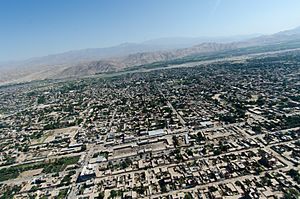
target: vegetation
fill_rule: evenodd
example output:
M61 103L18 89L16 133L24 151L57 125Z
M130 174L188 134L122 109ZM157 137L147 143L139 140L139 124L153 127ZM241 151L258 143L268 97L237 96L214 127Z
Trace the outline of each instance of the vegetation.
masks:
M166 184L162 178L160 181L159 179L159 185L162 193L168 192L167 191Z
M284 195L284 199L298 199L300 196L300 195L299 191L293 188L291 188L287 190Z
M19 174L25 171L43 168L43 172L47 173L51 173L63 171L67 165L69 165L77 163L80 157L79 156L75 156L73 157L69 157L53 160L55 161L49 162L45 162L33 164L27 164L15 166L7 168L4 168L0 170L0 182L3 181L16 178L20 175Z
M300 126L300 115L293 115L295 116L291 116L284 118L284 126L287 128L293 128L299 126Z
M21 188L21 186L16 186L16 185L12 187L7 187L5 191L2 193L0 193L0 199L12 199L14 197L15 193L19 192Z
M117 197L121 197L123 193L123 192L119 190L115 191L117 190L111 190L109 198L112 199L116 198Z
M184 197L184 199L193 199L193 195L192 197L191 193L186 193Z
M289 170L288 174L292 177L294 181L296 181L299 185L300 183L300 175L299 171L295 170L296 169L293 169Z
M65 175L61 182L61 185L67 185L71 183L72 175L74 175L76 172L74 170L70 171L67 175Z
M39 96L37 99L37 103L40 104L44 104L46 100L45 97L46 96Z
M58 197L57 195L57 199L62 199L66 198L68 191L68 189L61 189L59 192Z
M132 163L131 159L127 158L121 162L120 166L123 170L124 169L130 166Z
M187 155L192 156L193 156L193 154L192 150L188 149L186 151Z
M102 156L106 158L107 160L108 156L108 152L106 151L100 151L102 152L97 152L93 154L93 158L95 158L99 156Z
M174 146L177 147L179 144L178 140L174 134L172 137L172 138Z
M138 194L143 195L146 191L146 187L143 186L143 183L142 186L138 187L134 187L134 189L132 189L138 193Z
M62 171L66 168L66 166L73 164L76 164L79 160L80 156L77 156L73 157L68 157L59 159L54 161L54 162L46 164L43 171L46 173L52 173Z
M100 192L96 198L94 199L104 199L104 192Z

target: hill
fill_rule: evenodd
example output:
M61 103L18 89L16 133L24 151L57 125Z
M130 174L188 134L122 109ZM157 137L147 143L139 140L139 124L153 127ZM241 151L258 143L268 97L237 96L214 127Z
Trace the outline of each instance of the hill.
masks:
M108 72L117 72L131 67L160 62L164 62L193 56L218 54L222 52L232 52L239 49L243 52L245 48L263 46L282 45L288 43L292 43L300 40L300 27L294 29L280 32L270 35L266 35L240 41L220 43L212 42L206 42L189 47L173 49L176 46L183 45L189 45L187 41L177 43L174 41L173 45L164 43L160 45L155 41L150 41L139 44L128 43L109 48L92 49L88 49L76 51L72 51L59 54L36 58L4 65L0 68L1 72L0 77L0 83L4 83L21 82L34 80L54 78L77 77ZM173 43L169 39L167 43ZM255 51L256 47L251 50ZM226 54L230 57L230 53Z

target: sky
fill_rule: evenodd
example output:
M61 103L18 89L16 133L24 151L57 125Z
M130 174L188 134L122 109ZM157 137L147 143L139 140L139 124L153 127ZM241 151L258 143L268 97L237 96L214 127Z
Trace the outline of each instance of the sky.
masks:
M153 39L167 37L187 37L244 35L260 33L268 34L300 26L300 0L0 0L0 62L23 59L79 49L105 47L116 45L126 42L140 42Z

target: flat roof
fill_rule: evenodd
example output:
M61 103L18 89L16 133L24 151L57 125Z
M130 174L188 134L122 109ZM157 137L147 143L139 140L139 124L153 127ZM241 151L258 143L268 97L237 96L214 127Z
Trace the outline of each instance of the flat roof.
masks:
M148 131L148 135L151 136L163 135L164 134L164 130L163 129L160 129L156 130Z

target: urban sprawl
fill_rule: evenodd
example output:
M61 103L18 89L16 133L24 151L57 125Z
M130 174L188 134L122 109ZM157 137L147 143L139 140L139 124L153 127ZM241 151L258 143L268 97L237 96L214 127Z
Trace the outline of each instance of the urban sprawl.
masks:
M197 198L201 199L242 198L300 198L300 186L300 52L296 51L231 61L222 61L200 65L186 67L168 68L143 72L130 72L117 75L108 75L66 80L46 80L0 87L0 198L45 198L116 199L123 198L182 199Z

